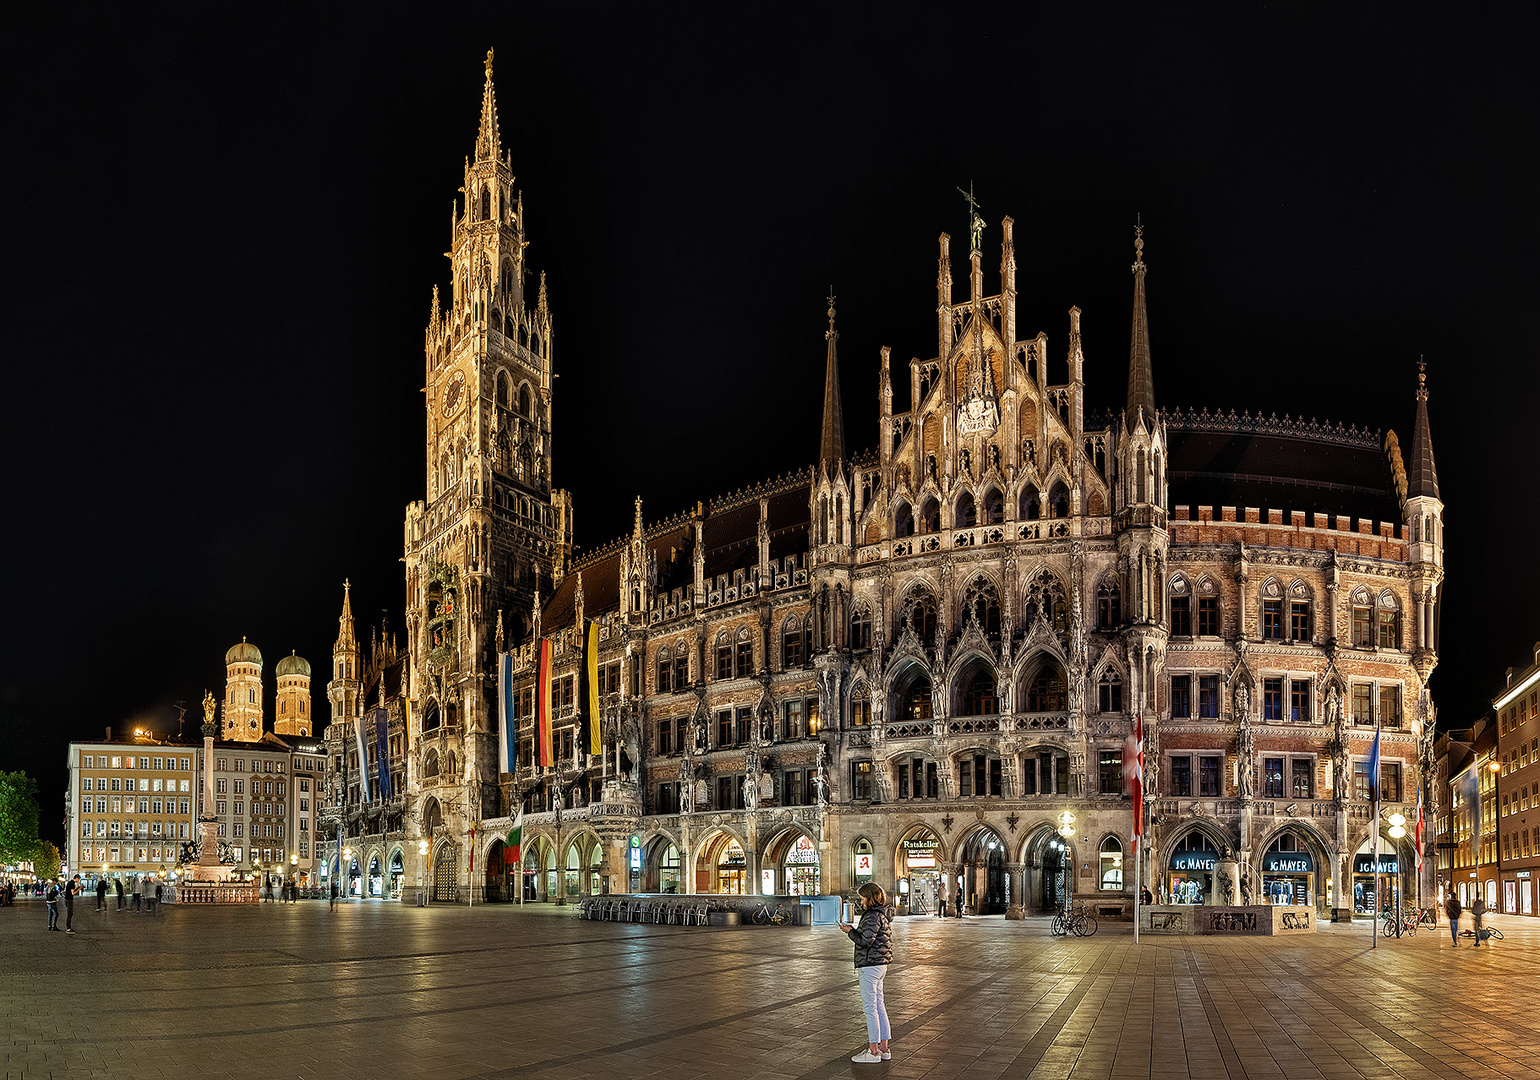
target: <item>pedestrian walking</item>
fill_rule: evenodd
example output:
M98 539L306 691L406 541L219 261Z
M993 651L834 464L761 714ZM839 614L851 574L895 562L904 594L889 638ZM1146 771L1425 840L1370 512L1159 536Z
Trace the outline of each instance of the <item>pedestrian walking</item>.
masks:
M963 901L963 891L960 881L955 892L955 913L958 918L962 918L964 914Z
M124 905L124 889L121 878L115 878L113 882L116 895L116 910L121 911Z
M338 888L337 884L334 880L331 885L330 894L329 909L334 909L338 898Z
M143 886L143 876L135 876L132 886L132 910L138 913L141 909Z
M105 903L107 888L106 878L99 876L96 888L97 904L96 910L100 911L105 909Z
M163 898L163 885L161 881L157 880L154 889L154 901L156 914L163 916L163 908L162 904Z
M1456 894L1451 890L1446 900L1444 906L1450 929L1452 941L1452 947L1458 947L1459 923L1462 911L1462 906Z
M80 879L78 874L75 874L66 885L64 892L64 897L66 921L65 933L70 934L74 933L72 923L75 897L80 891Z
M1483 926L1483 918L1487 908L1481 894L1478 892L1472 902L1470 908L1473 919L1474 943L1476 947L1480 947L1484 939Z
M144 879L144 900L146 913L153 916L156 911L156 895L154 890L156 886L156 880L152 874Z
M47 908L47 931L58 931L58 907L61 890L61 878L50 882L45 891L44 896Z
M884 998L884 980L893 952L891 921L896 913L887 903L887 897L882 887L874 882L867 882L857 891L861 914L855 925L841 923L840 928L854 944L854 964L858 975L868 1035L868 1048L850 1058L854 1063L875 1063L890 1059L890 1026Z
M935 913L938 918L944 917L944 913L945 899L938 886L933 895L936 910Z

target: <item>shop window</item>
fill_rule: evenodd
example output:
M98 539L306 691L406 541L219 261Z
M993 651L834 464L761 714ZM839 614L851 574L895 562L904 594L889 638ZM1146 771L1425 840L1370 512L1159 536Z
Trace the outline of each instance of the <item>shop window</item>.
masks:
M1219 677L1215 675L1205 675L1199 677L1199 718L1215 718L1219 717L1220 701L1220 694Z
M1171 715L1175 718L1191 718L1191 691L1192 675L1172 675L1171 682Z
M1173 596L1170 600L1170 618L1171 628L1170 632L1172 636L1183 637L1191 636L1191 625L1190 596Z
M1283 619L1282 600L1277 599L1263 600L1262 621L1263 640L1278 640L1283 638Z
M1170 794L1174 796L1188 797L1192 796L1192 757L1185 754L1171 757L1171 773Z
M1282 798L1284 794L1284 758L1265 758L1263 764L1264 771L1263 782L1263 796L1267 798ZM1242 761L1241 767L1246 768L1250 767L1249 763Z
M1267 721L1280 721L1283 717L1283 680L1279 678L1264 679L1263 690L1263 719Z
M1101 749L1098 754L1099 793L1103 795L1118 795L1123 793L1122 756L1122 749Z
M1100 888L1104 891L1117 891L1123 889L1122 846L1118 838L1109 836L1102 842L1100 850Z
M1200 756L1199 761L1199 796L1204 797L1216 797L1222 795L1220 780L1220 768L1221 758L1217 756Z

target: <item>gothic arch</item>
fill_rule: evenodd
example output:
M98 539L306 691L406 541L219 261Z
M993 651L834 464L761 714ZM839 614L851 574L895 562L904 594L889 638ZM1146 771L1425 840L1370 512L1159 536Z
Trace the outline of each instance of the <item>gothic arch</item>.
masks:
M954 848L949 848L947 840L935 826L923 820L912 820L901 828L890 852L895 867L900 865L903 848L903 842L923 832L937 841L936 856L938 868L952 862ZM933 756L927 753L921 756L934 761Z
M989 716L998 713L1000 692L998 673L992 659L974 648L956 656L951 666L952 674L948 680L949 686L950 715L954 717L963 716Z
M1048 648L1038 648L1020 661L1016 706L1018 712L1065 712L1069 707L1067 667L1062 657Z
M789 846L799 838L805 837L816 846L819 839L804 827L794 822L788 822L772 829L769 839L763 842L757 853L760 867L783 865Z
M891 669L888 683L887 706L884 711L889 724L932 720L932 696L934 692L934 684L929 666L915 659L900 660L895 657L895 667Z

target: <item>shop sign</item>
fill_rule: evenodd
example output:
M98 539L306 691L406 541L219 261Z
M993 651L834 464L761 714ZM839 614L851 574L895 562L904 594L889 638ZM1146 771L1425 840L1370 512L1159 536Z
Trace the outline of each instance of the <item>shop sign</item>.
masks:
M819 864L819 857L811 841L807 837L801 836L789 853L786 860L787 864Z
M856 871L857 875L864 875L868 877L872 876L872 857L870 853L862 853L856 854Z
M1516 877L1519 879L1528 879L1531 875L1531 871L1526 870L1517 872Z
M1353 873L1371 874L1376 872L1374 856L1366 854L1355 856L1353 868ZM1378 872L1384 874L1393 874L1398 873L1398 858L1393 855L1380 855L1378 866Z
M1264 872L1283 873L1313 873L1313 861L1309 854L1304 852L1296 852L1282 853L1274 852L1264 855L1262 868Z
M1175 854L1171 859L1170 869L1174 871L1210 871L1214 869L1217 858L1217 853L1210 851L1188 851Z
M904 849L907 866L911 869L934 869L937 865L936 852L939 848L939 841L933 837L906 839L899 845Z

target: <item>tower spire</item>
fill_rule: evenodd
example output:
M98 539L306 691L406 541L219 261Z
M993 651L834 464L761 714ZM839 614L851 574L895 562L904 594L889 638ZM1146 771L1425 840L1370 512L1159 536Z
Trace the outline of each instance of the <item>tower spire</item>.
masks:
M1133 431L1142 410L1147 426L1152 423L1155 413L1152 368L1148 334L1145 289L1145 277L1146 267L1142 260L1142 223L1136 224L1135 259L1132 269L1135 281L1134 301L1126 407L1126 423L1129 431Z
M353 646L356 640L354 618L351 610L350 595L350 581L345 578L344 587L344 600L339 621L339 636L337 644L339 648L349 648Z
M827 350L822 432L820 452L820 470L832 476L839 468L845 454L842 408L840 394L836 345L838 334L835 328L835 299L831 284L827 313L830 326L826 332Z
M1428 393L1426 388L1425 361L1420 358L1418 364L1419 371L1416 395L1417 405L1409 466L1407 470L1407 498L1424 497L1440 499L1437 475L1432 447L1427 408Z
M492 72L493 66L493 49L488 49L485 61L485 78L482 109L476 145L476 160L498 159L500 152L500 141Z

